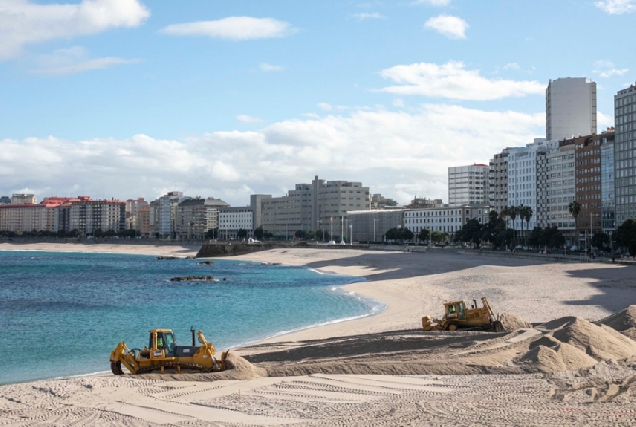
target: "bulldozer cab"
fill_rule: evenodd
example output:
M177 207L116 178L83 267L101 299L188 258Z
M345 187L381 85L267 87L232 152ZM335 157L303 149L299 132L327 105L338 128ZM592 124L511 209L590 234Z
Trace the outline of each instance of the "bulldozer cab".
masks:
M174 335L171 330L151 330L150 333L149 344L149 348L155 350L163 350L166 357L174 356L176 348L176 341Z
M466 320L465 301L457 301L445 303L446 313L446 319L455 319Z

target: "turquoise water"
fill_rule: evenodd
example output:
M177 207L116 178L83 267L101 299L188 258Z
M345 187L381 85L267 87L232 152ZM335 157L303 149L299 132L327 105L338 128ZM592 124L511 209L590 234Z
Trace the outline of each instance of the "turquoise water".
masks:
M343 291L338 288L361 278L321 274L306 268L271 266L227 260L216 261L214 266L197 265L196 260L158 261L155 257L131 255L0 251L0 327L3 351L0 384L105 371L109 370L109 354L119 341L125 341L130 348L146 346L149 330L155 328L172 328L179 344L186 345L191 342L190 327L201 329L218 350L257 340L282 332L353 317L368 315L383 308L377 303ZM211 275L217 278L226 278L226 282L168 282L171 277L187 275Z

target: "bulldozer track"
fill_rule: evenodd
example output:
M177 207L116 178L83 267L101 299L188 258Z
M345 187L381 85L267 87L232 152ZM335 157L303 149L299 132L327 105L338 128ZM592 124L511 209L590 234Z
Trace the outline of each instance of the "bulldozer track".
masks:
M136 375L146 374L158 370L162 368L175 369L178 367L182 369L196 370L203 373L206 372L214 372L214 369L207 368L200 365L195 364L173 363L167 363L151 367L152 368L143 368L138 370L135 374Z

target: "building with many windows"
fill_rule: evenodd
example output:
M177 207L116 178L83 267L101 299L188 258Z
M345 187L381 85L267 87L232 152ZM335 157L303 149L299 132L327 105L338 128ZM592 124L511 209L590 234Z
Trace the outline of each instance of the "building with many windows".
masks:
M559 147L548 154L547 156L549 179L549 189L550 193L548 226L552 227L555 226L564 231L564 235L572 241L574 235L575 225L575 221L569 210L569 204L575 200L575 149L574 140L568 140L559 142Z
M404 213L404 226L411 230L414 234L418 234L421 230L426 229L430 231L440 231L448 233L452 235L457 232L471 219L477 219L481 225L487 223L489 214L492 209L489 205L475 205L468 204L458 206L446 205L430 208L406 210Z
M32 194L13 194L11 198L11 204L35 204L38 202L37 201L36 197Z
M615 134L614 153L615 171L616 225L619 226L628 219L636 217L636 84L618 92L615 96Z
M321 229L323 225L333 222L334 230L338 230L338 236L344 224L343 219L348 211L370 210L369 188L364 186L359 182L319 180L317 175L311 184L296 184L295 189L290 191L286 196L262 200L262 224L264 232L269 232L278 237L291 238L297 230L306 231Z
M596 87L596 83L584 77L580 78L568 78L551 79L546 90L546 139L551 140L562 140L584 135L590 135L597 133Z
M615 230L617 225L615 215L615 166L614 161L615 137L614 128L610 128L606 134L602 134L601 143L601 207L602 229L606 232Z
M353 242L383 242L385 234L389 229L402 227L404 224L404 209L393 209L385 208L385 209L354 211L347 212L346 219L346 225L352 227L348 230ZM330 233L330 228L329 224L323 224L321 228L323 232ZM334 235L340 235L342 230L338 229L333 231Z
M506 207L508 206L508 158L511 148L505 148L502 152L495 155L489 162L489 186L489 203L492 208L499 213Z
M522 225L522 219L518 217L510 224L516 230L526 229L531 230L537 225L537 218L536 214L538 210L537 203L537 159L538 155L544 162L547 151L556 147L558 143L541 139L536 139L533 143L525 145L527 147L517 147L508 149L507 165L508 179L508 194L507 198L508 206L526 206L532 209L533 214L529 222L524 219Z
M488 204L489 200L489 166L482 164L474 164L474 165L455 167L448 167L448 201L449 205L477 204Z
M238 233L241 229L247 231L247 237L253 237L253 212L251 207L224 207L219 209L219 239L231 240L238 239Z
M262 195L256 194L250 196L250 206L252 210L253 214L253 228L255 229L262 226L262 201L270 199L273 197L270 195Z
M12 199L7 196L3 196L1 197L0 198L0 205L5 204L10 204Z
M205 199L199 197L192 199L186 199L179 203L177 208L175 220L175 233L177 238L203 239L208 231L220 228L220 212L229 208L229 204L219 199L211 198Z

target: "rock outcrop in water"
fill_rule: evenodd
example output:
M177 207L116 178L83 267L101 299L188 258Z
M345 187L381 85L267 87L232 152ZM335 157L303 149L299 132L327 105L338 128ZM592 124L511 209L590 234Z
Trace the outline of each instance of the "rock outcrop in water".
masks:
M213 276L184 276L182 277L175 277L170 279L171 282L178 282L197 281L213 281L215 280Z

